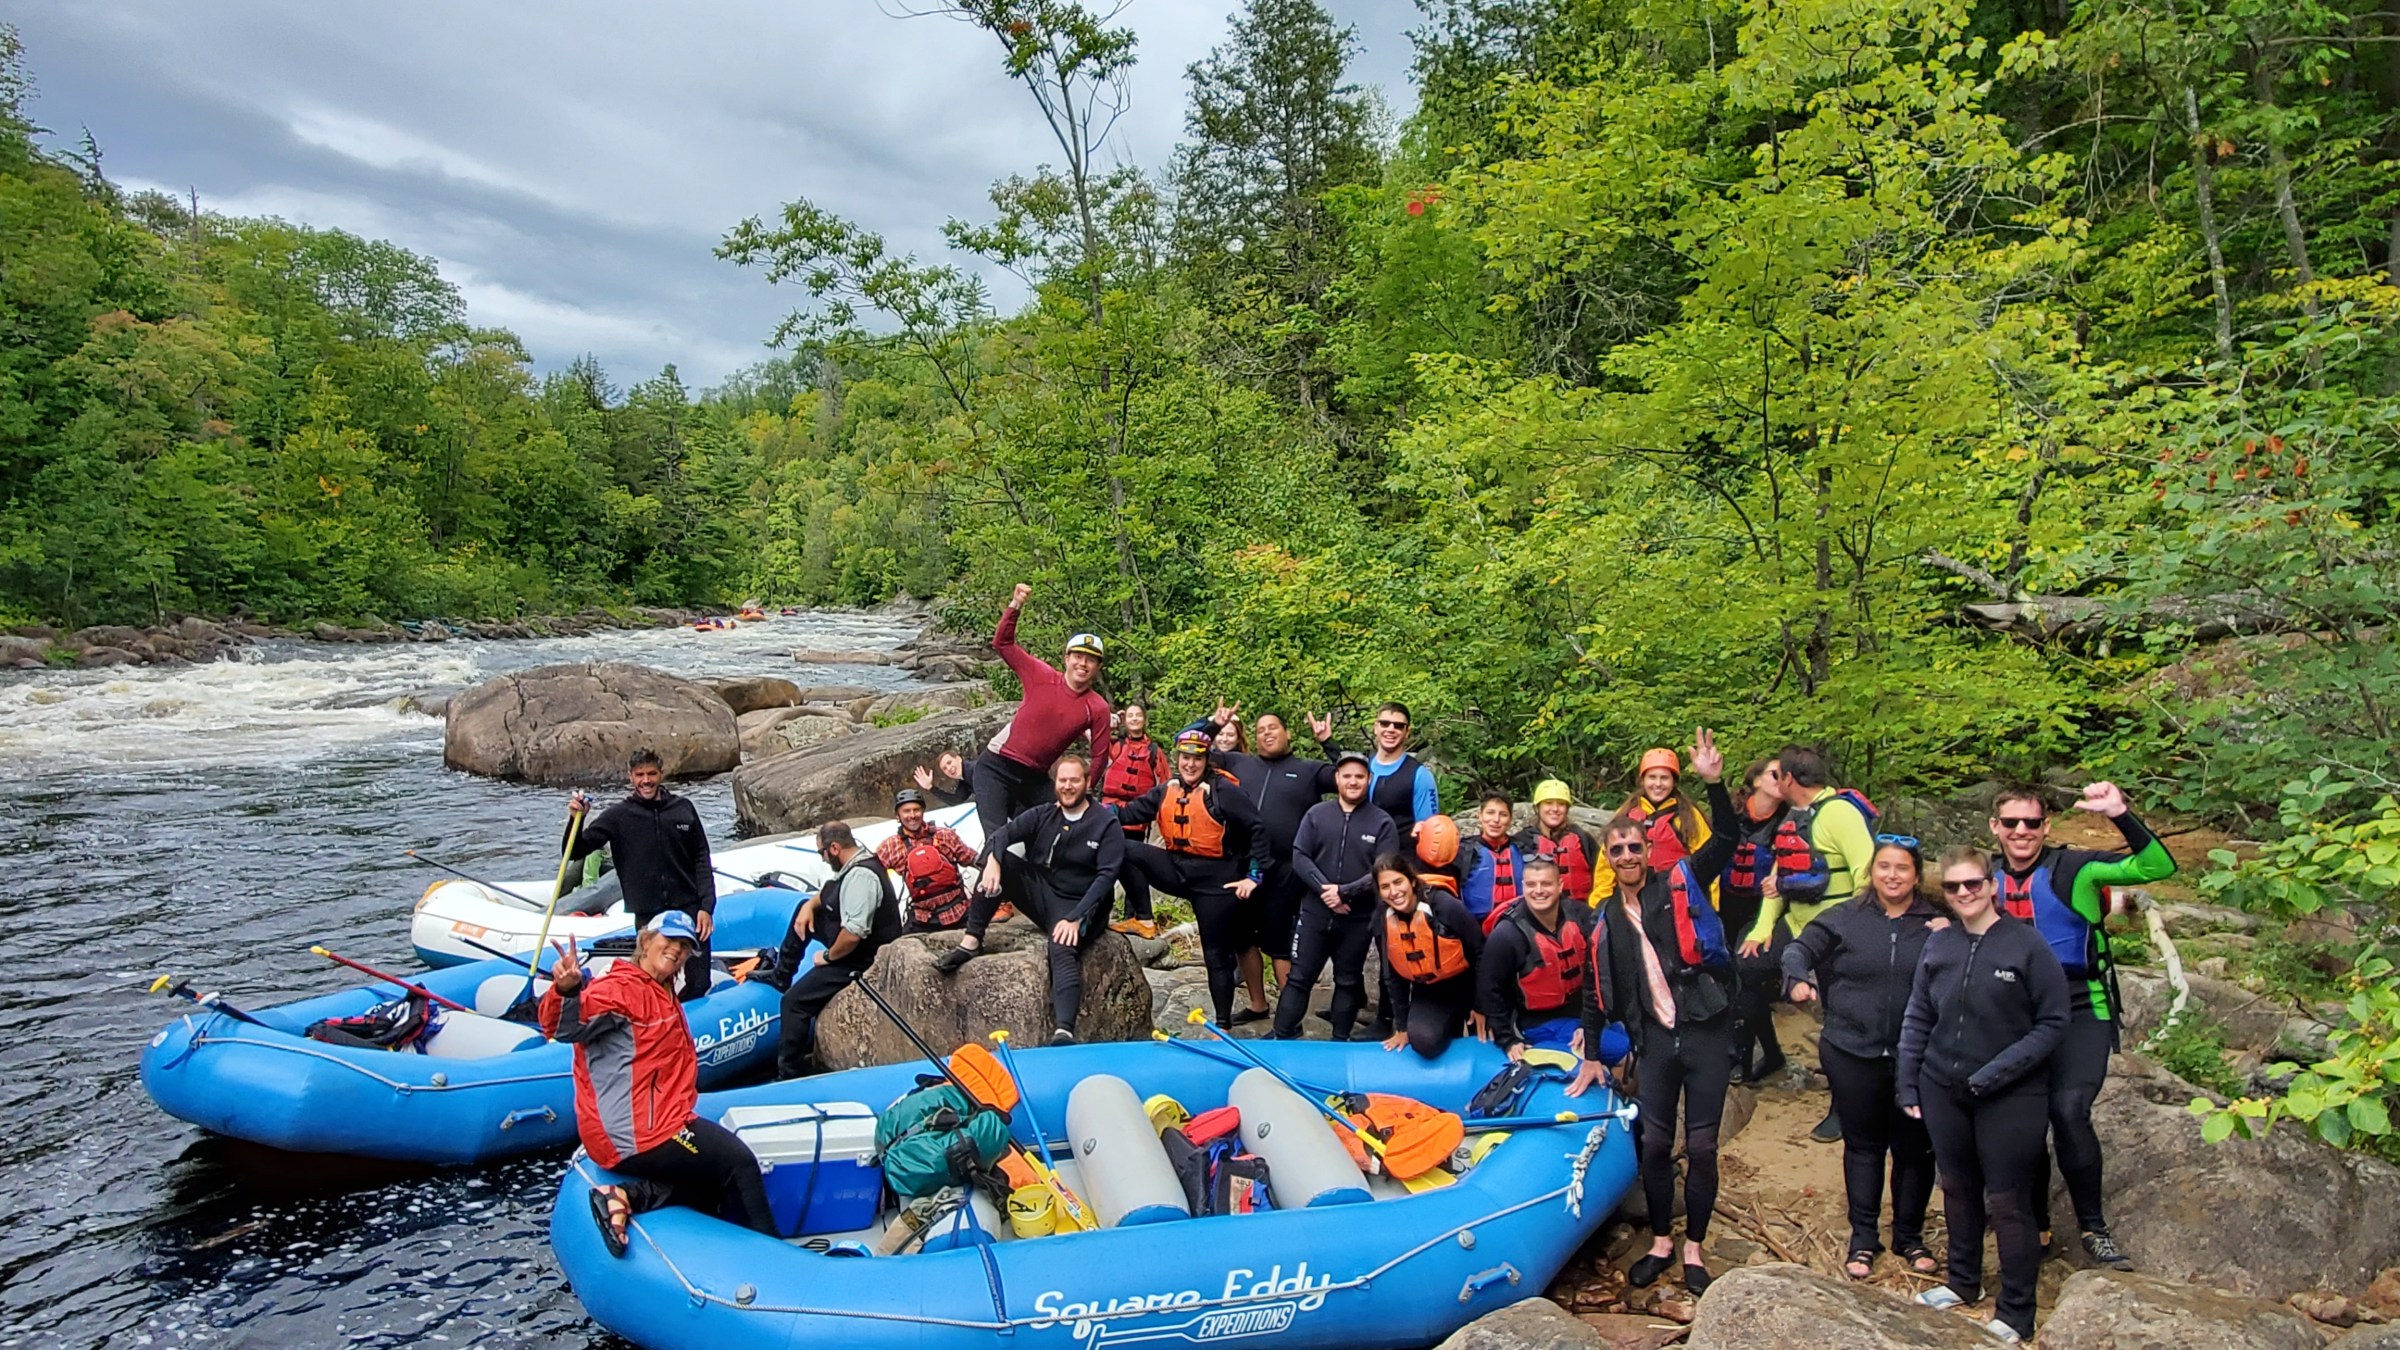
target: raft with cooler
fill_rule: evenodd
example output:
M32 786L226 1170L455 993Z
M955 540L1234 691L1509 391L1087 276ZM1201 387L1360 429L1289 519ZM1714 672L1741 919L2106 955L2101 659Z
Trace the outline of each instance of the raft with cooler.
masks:
M522 1008L518 1020L501 1015L518 1003L528 980L524 964L493 958L429 973L413 982L474 1012L423 1006L389 981L239 1013L206 1002L156 1032L140 1059L141 1078L153 1101L170 1115L219 1134L292 1151L464 1166L568 1144L575 1140L571 1045L550 1042ZM790 891L766 890L725 895L715 910L713 982L709 993L685 1005L704 1087L772 1064L777 1048L781 994L765 981L735 978L728 962L779 945L801 897ZM365 1017L375 1010L426 1018L395 1049L310 1038L311 1025ZM595 975L612 957L601 956L585 963ZM614 932L631 937L630 924L620 919Z
M521 956L533 949L555 880L547 878L486 884L467 880L440 880L425 888L411 917L411 941L421 961L439 967L484 959L494 951ZM713 854L718 886L768 885L812 891L833 873L816 851L814 831L761 838ZM568 894L549 928L554 938L571 935L580 941L627 929L631 923L613 872L591 885ZM972 803L927 812L928 822L953 828L970 848L980 848L982 835ZM860 844L871 851L898 828L895 821L885 820L855 828ZM598 913L571 912L595 908Z
M948 1208L896 1204L906 1133L891 1133L927 1063L860 1069L702 1097L699 1112L741 1135L761 1160L779 1237L692 1209L667 1206L632 1218L623 1255L611 1255L590 1192L616 1179L579 1151L563 1179L550 1222L553 1248L579 1299L604 1328L652 1350L715 1350L722 1346L839 1345L848 1350L1230 1343L1347 1350L1435 1345L1476 1317L1540 1293L1614 1208L1636 1175L1630 1109L1604 1089L1570 1100L1561 1074L1528 1083L1499 1128L1468 1118L1445 1167L1416 1164L1407 1183L1381 1174L1316 1104L1362 1093L1460 1115L1509 1063L1489 1044L1463 1039L1431 1062L1377 1043L1158 1041L1032 1049L1013 1057L1018 1100L1005 1131L1028 1151L1047 1138L1058 1177L1097 1227L1072 1224L1037 1186L996 1199L975 1188L943 1190ZM1205 1123L1236 1142L1212 1150L1196 1184L1184 1133Z

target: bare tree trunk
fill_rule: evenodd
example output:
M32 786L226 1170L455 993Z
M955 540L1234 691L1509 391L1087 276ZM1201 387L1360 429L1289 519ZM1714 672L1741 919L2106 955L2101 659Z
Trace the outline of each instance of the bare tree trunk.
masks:
M2182 90L2186 125L2193 159L2196 213L2209 263L2209 275L2215 309L2215 343L2220 359L2233 359L2232 312L2228 282L2214 200L2214 175L2211 147L2204 143L2199 120L2199 109L2195 90L2187 83Z

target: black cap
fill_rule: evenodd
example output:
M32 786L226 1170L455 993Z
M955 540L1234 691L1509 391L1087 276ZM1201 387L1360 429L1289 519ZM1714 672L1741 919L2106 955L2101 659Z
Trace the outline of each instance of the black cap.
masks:
M1337 754L1333 764L1336 769L1354 761L1371 769L1373 765L1370 757L1360 750L1347 749Z

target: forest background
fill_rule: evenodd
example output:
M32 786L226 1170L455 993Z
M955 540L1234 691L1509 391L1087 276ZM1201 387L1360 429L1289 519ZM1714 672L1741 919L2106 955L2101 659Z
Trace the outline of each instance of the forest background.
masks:
M697 393L670 368L622 388L589 358L544 376L512 334L473 326L432 261L394 246L276 220L228 219L110 183L98 148L29 125L27 54L0 28L0 621L136 622L238 612L271 622L558 612L589 603L854 603L939 594L961 627L987 624L1012 582L1033 582L1036 646L1088 625L1109 636L1119 697L1354 710L1401 698L1457 784L1622 783L1639 748L1721 724L1750 748L1815 740L1867 788L1929 792L2066 765L2117 777L2145 799L2316 849L2319 829L2391 819L2400 670L2388 624L2400 585L2400 290L2400 12L2312 0L1420 0L1416 111L1397 123L1343 74L1354 41L1312 0L1251 0L1192 78L1185 142L1171 164L1124 167L1103 144L1112 115L1144 82L1131 34L1071 0L960 0L919 6L977 24L1056 135L992 193L989 219L949 223L955 258L910 258L805 201L729 228L719 253L796 292L778 357ZM1019 273L1033 298L996 313L967 256ZM2357 885L2400 888L2397 842L2359 847Z

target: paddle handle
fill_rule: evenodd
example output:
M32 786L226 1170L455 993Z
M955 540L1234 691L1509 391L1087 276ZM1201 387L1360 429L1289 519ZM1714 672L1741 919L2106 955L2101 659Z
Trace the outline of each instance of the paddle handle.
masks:
M423 997L443 1007L462 1012L473 1012L471 1008L416 984L384 972L364 963L339 955L322 946L311 946L310 952Z
M533 961L529 964L526 990L517 1000L521 1003L532 999L537 977L540 955L547 945L547 934L559 901L565 892L567 877L574 860L574 848L579 836L585 813L581 806L570 809L570 817L552 895L544 913L533 950Z

